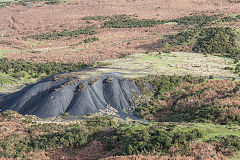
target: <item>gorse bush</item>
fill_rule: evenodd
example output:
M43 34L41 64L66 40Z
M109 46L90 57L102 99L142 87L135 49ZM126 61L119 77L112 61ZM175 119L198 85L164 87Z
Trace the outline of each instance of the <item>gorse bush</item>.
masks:
M179 107L181 106L174 106L171 110L170 108L171 115L170 113L167 117L161 118L160 117L159 121L163 121L180 122L211 122L223 125L236 123L234 124L240 124L240 117L237 113L231 112L231 108L228 108L228 106L222 106L215 104L204 104L202 105L197 105L193 108L187 108L183 109Z
M188 16L175 19L167 20L146 19L141 19L131 18L127 16L123 16L119 18L117 17L113 18L105 17L89 17L86 19L90 19L95 20L95 19L99 20L99 19L104 20L111 19L109 20L104 22L104 26L102 27L111 28L128 28L147 27L151 27L155 26L159 24L163 24L173 22L179 23L177 24L182 25L194 25L203 26L208 25L214 21L218 19L219 16L217 15L212 16L202 15L195 15L191 16Z
M12 75L13 77L18 78L25 77L27 73L28 74L33 77L35 77L39 78L42 76L48 76L57 73L66 72L75 71L90 67L102 65L103 64L98 63L90 65L85 64L81 63L76 64L72 63L59 63L55 62L39 63L33 63L22 60L15 60L17 61L11 60L11 61L5 58L1 58L3 59L0 59L0 72Z
M97 127L101 126L102 127L109 127L116 126L116 123L113 121L111 117L105 116L107 117L99 117L92 119L91 119L87 121L87 126L90 127Z
M239 51L239 46L237 46L236 39L237 37L233 29L228 28L224 28L218 27L220 28L212 28L202 29L200 33L199 32L199 37L196 42L192 50L201 53L208 53L212 54L215 53L219 53L225 55L236 57Z
M59 147L70 147L79 148L88 143L93 138L91 134L88 130L73 128L74 129L66 130L63 132L59 132L35 137L37 138L30 139L30 141L25 144L33 150L43 150L48 148Z
M188 147L188 143L198 138L201 138L203 135L201 131L197 129L191 129L184 131L178 130L171 126L166 127L145 125L137 124L131 124L133 125L128 125L122 126L116 131L115 136L111 137L108 141L108 148L112 148L111 149L115 147L122 146L124 152L121 154L140 154L157 152L165 154L170 152L171 146L172 148L175 144L176 145L183 150L187 148Z
M169 99L165 96L171 92L172 92L184 82L187 82L195 84L204 82L206 78L200 77L194 77L187 75L189 76L168 76L160 75L162 76L155 75L151 75L144 78L137 79L136 82L139 87L144 94L145 95L149 96L149 98L139 97L134 100L135 110L136 114L141 117L147 119L151 119L155 116L161 111L164 110L164 105L163 107L161 104L155 103L159 100L165 100ZM146 87L146 83L149 83L154 89L153 91L149 91L148 87L147 89Z
M192 49L195 52L202 53L215 54L219 54L225 56L231 57L235 57L238 56L239 50L239 46L237 42L237 32L233 29L229 28L216 27L212 28L202 28L192 29L177 34L169 37L170 39L170 43L172 46L179 45L185 46L183 45L193 46Z
M216 86L211 85L211 81L208 82L205 78L195 78L190 76L184 77L172 76L153 76L147 80L141 80L137 83L143 93L148 93L144 96L136 97L134 100L135 110L137 115L145 119L161 121L162 122L206 122L226 125L227 124L240 124L240 116L236 110L238 110L237 105L231 105L223 104L229 101L228 98L233 97L238 94L240 88L238 84L229 91L215 91L220 89ZM147 87L145 86L146 82L150 83L154 89L152 92L148 91ZM234 83L230 81L229 83ZM213 94L211 96L208 94Z
M97 21L108 20L115 20L118 21L116 20L120 21L125 19L129 19L131 17L125 14L121 14L123 15L119 15L107 16L88 16L81 19L86 20L93 20Z
M81 28L76 30L70 31L65 30L61 32L52 32L38 35L34 35L26 37L26 38L30 38L38 40L44 40L53 39L61 37L75 37L81 34L88 35L92 35L96 33L96 27L94 26L89 26L91 27Z
M84 147L95 139L97 134L98 135L105 129L111 129L114 123L111 117L100 117L98 118L94 118L88 121L91 122L86 121L86 124L74 124L62 125L51 123L33 125L33 124L25 128L26 132L27 132L28 136L21 136L14 133L4 139L0 139L0 148L1 152L0 157L3 158L26 158L26 155L32 152L42 151L50 149L58 148L63 148L67 149L68 148L72 149L76 148L80 149L80 148ZM20 118L16 119L12 112L8 112L4 112L5 119L8 118L8 121L13 120L12 115L17 121ZM41 133L40 135L35 133L36 131Z
M109 16L88 16L81 19L86 20L92 20L99 21L106 20L110 18Z
M6 158L12 158L23 157L23 154L26 153L33 151L38 151L45 150L49 148L58 148L65 147L80 148L84 146L90 142L93 138L92 134L95 132L89 129L88 130L81 128L82 129L77 128L73 128L71 129L62 131L54 133L45 134L40 136L36 136L32 137L32 135L31 135L23 140L20 140L16 137L19 135L10 135L12 136L7 139L8 140L0 141L0 148L4 150L4 154L0 155ZM15 145L13 146L9 145L10 143Z
M158 24L162 24L162 21L160 20L153 20L155 19L147 20L148 19L141 20L132 18L132 19L115 20L106 21L104 24L104 27L109 28L129 28L146 27L152 27Z
M230 16L226 17L224 17L220 20L223 22L236 22L240 20L240 16L238 15L234 17L228 17Z
M208 142L213 143L215 143L220 144L222 148L230 148L231 150L231 152L235 152L240 150L240 137L238 136L232 135L229 135L225 136L217 136L209 139Z
M85 43L89 43L92 42L97 41L100 39L96 37L92 37L94 38L88 38L82 41Z
M21 5L26 6L31 2L34 3L39 2L43 2L44 4L53 5L58 4L64 1L60 0L14 0L16 1L12 1L0 2L0 8L5 6L13 4L17 4Z
M163 95L167 92L173 91L174 89L182 84L182 82L200 83L204 82L205 78L203 77L194 77L189 75L185 76L175 76L157 75L150 75L144 78L137 79L136 82L138 85L142 90L145 89L146 91L144 84L146 84L146 82L150 83L154 89L154 98L158 98L160 96L165 96Z
M219 15L208 16L206 15L195 15L191 16L187 16L171 20L168 21L171 22L177 22L180 26L181 24L188 25L198 25L200 27L208 25L212 23L217 20L221 16Z

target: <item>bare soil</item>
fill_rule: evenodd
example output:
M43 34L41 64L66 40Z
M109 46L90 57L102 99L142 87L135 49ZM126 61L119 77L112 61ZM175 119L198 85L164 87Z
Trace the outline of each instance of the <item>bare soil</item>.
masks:
M124 14L129 15L134 15L141 19L171 19L185 16L196 13L199 14L205 13L210 15L219 13L230 14L240 14L240 3L231 3L226 0L150 0L98 0L94 1L90 0L72 0L58 5L49 5L35 4L31 9L24 6L14 5L5 7L0 9L0 29L5 31L4 37L0 39L0 48L19 49L17 51L6 53L6 57L12 59L25 59L29 61L42 62L49 61L80 62L91 63L95 61L111 58L116 58L123 54L129 54L143 52L154 49L156 50L160 44L159 38L163 35L172 34L177 32L183 27L172 24L159 25L155 27L147 28L119 29L98 29L96 36L101 40L91 43L83 44L72 46L72 44L76 44L92 36L86 36L82 35L75 38L62 38L54 40L41 41L31 40L26 41L22 38L31 35L49 32L66 30L74 30L78 28L89 26L95 24L99 26L102 22L88 21L81 20L86 16L107 16ZM40 51L36 53L30 52L29 49Z

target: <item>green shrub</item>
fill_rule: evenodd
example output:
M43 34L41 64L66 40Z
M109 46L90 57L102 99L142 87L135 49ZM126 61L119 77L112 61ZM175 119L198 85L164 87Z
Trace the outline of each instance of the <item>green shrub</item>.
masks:
M180 25L182 24L187 25L191 25L196 24L200 27L208 25L212 23L219 18L219 15L208 16L203 14L204 15L199 15L187 16L179 18L173 20L169 20L172 22L176 22Z
M223 69L228 70L234 70L234 68L232 67L226 67Z
M147 82L151 84L154 89L152 92L145 88L146 81L142 79L137 81L137 84L145 96L135 97L134 100L133 105L135 105L135 111L137 115L145 119L152 120L157 120L163 122L207 122L219 124L240 124L240 116L235 112L236 106L230 106L222 105L216 101L217 97L214 97L210 100L206 100L201 98L203 94L207 93L211 88L207 87L201 88L197 90L192 91L191 87L197 86L195 87L201 86L205 79L203 78L197 78L189 76L182 77L174 76L150 76L146 78ZM237 93L239 90L239 84L230 92ZM221 95L221 99L224 99L231 95L227 94ZM192 99L194 97L198 100L189 103L188 98ZM189 84L184 88L182 88L183 82ZM171 102L170 106L165 105L170 102Z
M226 16L228 17L224 17L220 20L223 22L237 22L240 18L238 16L240 15L238 15L234 17Z
M106 21L104 24L104 27L107 28L129 28L146 27L152 27L158 24L162 24L162 21L161 20L157 20L151 19L152 20L145 19L141 20L132 18L132 19L115 20Z
M235 68L235 72L237 75L240 71L240 64L237 64Z
M238 114L230 112L230 109L226 106L220 106L216 104L204 104L202 105L197 105L193 108L186 108L183 106L176 106L171 109L171 114L170 114L165 118L160 118L160 121L183 122L211 122L219 124L223 124L223 125L235 123L240 124L240 117Z
M112 118L107 116L105 117L97 117L93 119L88 120L87 123L87 127L109 127L116 126L116 124L112 119Z
M41 63L37 63L39 64L29 62L22 60L11 60L11 61L5 58L1 58L0 61L0 72L12 75L14 77L19 79L25 77L27 73L28 74L33 78L38 78L51 75L57 73L65 72L76 71L86 68L96 67L103 64L100 63L96 63L89 65L81 63L73 64L75 63L59 63L53 62Z
M167 20L146 19L142 19L130 18L129 16L123 15L122 16L114 18L108 17L89 17L86 19L102 19L107 20L105 19L111 19L105 22L103 27L110 28L127 28L146 27L153 27L159 24L162 24L171 22L175 22L179 24L180 25L194 25L203 26L208 25L214 21L218 19L219 16L217 15L211 16L203 15L199 15L187 16L175 19Z
M92 42L97 41L100 39L96 37L92 37L94 38L88 38L83 41L84 43L88 43Z
M185 76L177 76L155 75L151 75L141 79L141 78L137 80L137 84L142 85L141 82L142 80L145 84L145 82L148 82L153 86L154 90L154 97L156 98L160 96L162 96L167 92L173 91L176 87L180 86L182 83L183 82L199 83L204 82L205 79L201 77L193 77L189 75ZM140 87L143 89L141 86Z
M240 150L240 137L232 135L229 135L225 136L217 136L212 138L207 141L211 143L216 143L221 145L221 148L230 148L231 150L231 152L235 152Z
M84 147L95 139L101 134L102 134L103 130L112 130L115 126L115 122L109 117L98 117L91 119L87 120L82 124L72 124L64 125L52 123L39 124L33 125L30 121L30 127L29 125L24 129L28 136L24 137L14 133L10 135L5 138L0 140L0 150L5 152L0 154L0 158L22 158L33 159L28 157L30 152L45 151L51 149L57 148L72 149L79 149ZM10 120L14 120L8 117L14 115L15 112L10 111L6 111L1 113ZM35 134L37 132L42 134Z
M97 21L108 20L119 20L120 21L125 19L129 19L131 17L125 14L121 14L123 15L119 15L105 16L88 16L81 19L86 20L93 20Z
M65 30L61 32L52 32L38 35L34 35L26 37L26 38L30 38L38 40L45 40L58 38L63 37L76 37L81 34L88 35L92 35L96 33L96 27L94 26L89 26L91 27L81 28L76 30L70 31Z
M211 75L210 74L209 79L214 79L213 75Z
M81 19L86 20L92 20L99 21L106 20L110 18L109 16L88 16Z
M34 3L39 2L43 2L44 4L51 5L59 4L60 3L64 1L61 0L14 0L16 1L1 2L0 3L0 8L6 6L13 4L16 4L26 6L31 2Z
M194 51L202 53L208 53L212 54L215 53L219 53L223 55L226 55L234 57L235 56L238 54L239 49L236 42L236 35L233 30L234 29L226 28L222 28L218 27L220 28L212 28L202 29L196 42L193 48Z
M169 36L170 41L170 45L175 46L183 46L187 45L192 48L193 51L196 52L201 53L216 54L230 57L234 57L238 56L239 48L240 47L237 42L237 36L235 30L230 28L215 27L213 28L201 28L191 29L177 34L172 36Z
M193 84L197 84L201 83L205 81L205 78L201 77L193 77L189 75L187 76L168 76L160 75L162 76L155 75L151 75L144 78L137 79L136 82L138 86L143 93L147 98L141 96L134 99L135 111L137 115L145 119L151 119L157 115L157 114L163 110L164 110L164 106L158 103L154 103L160 100L165 100L169 99L165 96L169 93L172 92L184 82L188 82ZM149 83L154 89L154 90L150 92L146 87L146 83Z
M31 150L44 150L48 148L59 147L71 147L78 148L84 146L82 145L86 145L92 138L90 133L90 136L89 133L87 130L74 128L73 129L67 130L63 132L59 132L51 134L41 135L43 136L37 136L37 137L30 140L27 145L33 149Z
M109 139L108 140L108 148L111 149L115 147L123 146L123 151L125 151L121 154L134 154L151 153L155 152L164 153L169 153L171 148L175 145L184 150L184 149L188 147L188 143L198 138L201 138L203 135L201 131L197 129L190 129L186 131L176 130L174 130L174 127L170 126L164 127L147 125L147 126L139 124L133 124L131 125L124 125L118 128L114 136Z

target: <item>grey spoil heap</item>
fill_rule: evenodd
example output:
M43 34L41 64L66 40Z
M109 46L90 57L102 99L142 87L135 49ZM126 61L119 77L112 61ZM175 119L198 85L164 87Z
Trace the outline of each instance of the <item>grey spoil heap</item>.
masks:
M58 116L66 112L73 116L81 116L86 114L99 112L105 110L110 106L115 111L115 115L123 119L129 118L133 119L137 119L133 112L133 108L131 106L131 100L134 94L141 94L135 82L130 80L121 78L115 74L104 74L93 79L84 80L76 76L73 76L65 73L49 77L35 84L30 85L17 92L7 95L3 96L0 100L0 107L1 111L8 110L13 110L18 112L24 115L35 115L41 118L54 117Z

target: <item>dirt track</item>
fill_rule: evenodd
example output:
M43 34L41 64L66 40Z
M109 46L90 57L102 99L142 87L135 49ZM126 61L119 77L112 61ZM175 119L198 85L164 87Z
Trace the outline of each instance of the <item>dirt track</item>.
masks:
M133 53L144 52L153 48L159 44L158 40L160 36L172 33L176 33L181 27L174 25L160 25L152 28L118 29L99 29L96 35L100 40L93 43L83 44L73 47L69 45L80 42L90 36L80 36L72 39L66 38L50 41L37 42L33 40L25 41L21 38L30 35L56 31L62 31L63 29L72 30L82 27L88 26L97 23L92 21L88 22L81 19L86 16L107 16L124 14L131 15L135 15L139 18L155 19L170 19L184 16L196 13L214 14L221 13L233 13L240 14L240 3L233 3L217 0L150 0L103 0L91 1L93 0L73 0L59 5L44 5L39 8L40 4L36 4L30 9L23 6L8 6L0 9L0 30L7 28L5 38L0 39L0 47L9 48L18 48L22 51L5 54L9 59L18 59L22 58L31 61L41 62L48 61L54 61L77 62L81 61L90 63L97 60L109 58L115 58L122 54L129 54ZM31 53L25 50L30 49L40 50L40 53ZM1 43L2 39L9 43Z

